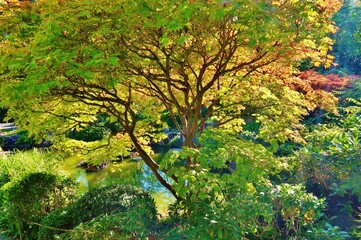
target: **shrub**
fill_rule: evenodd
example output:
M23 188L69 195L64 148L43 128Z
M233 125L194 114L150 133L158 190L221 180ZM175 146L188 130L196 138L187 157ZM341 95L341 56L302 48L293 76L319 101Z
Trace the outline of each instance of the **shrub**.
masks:
M325 222L324 227L318 228L313 228L307 231L308 232L304 235L309 238L306 239L321 240L340 240L347 239L349 238L349 234L347 232L343 231L342 232L338 226L333 226L330 224Z
M277 220L275 225L281 232L282 238L287 238L291 236L304 236L309 228L315 224L315 222L319 220L322 215L322 211L325 207L323 199L319 199L312 194L306 192L303 186L299 185L283 184L276 186L272 189L271 194L272 201L279 218Z
M170 217L167 221L163 222L163 234L166 239L345 239L348 235L337 227L333 227L329 223L322 221L323 211L325 206L322 200L305 191L303 186L297 185L284 184L272 186L273 185L248 184L247 189L240 189L235 186L223 188L224 195L213 198L207 198L194 201L185 201L174 204L170 209ZM313 238L313 232L317 238Z
M31 145L35 143L35 140L31 137L27 134L29 134L28 131L21 131L16 134L20 135L19 139L17 140L16 144L31 144Z
M82 231L76 231L65 234L73 237L82 234L82 239L90 237L89 234L92 235L93 230L106 234L110 234L109 231L115 231L124 234L129 234L134 232L140 236L145 236L155 229L157 218L157 214L154 201L149 194L140 189L130 186L110 185L101 188L95 189L83 195L80 199L70 206L63 210L58 210L48 215L41 223L44 226L40 228L39 235L39 239L53 239L55 235L61 234L62 230L56 230L53 228L62 229L74 229L72 228L82 229ZM103 225L98 222L107 222ZM118 222L114 225L109 223Z
M4 122L5 119L7 115L7 109L1 108L0 109L0 122Z
M92 126L89 126L85 128L78 131L73 131L69 132L68 137L77 140L82 140L80 141L90 142L100 140L102 140L104 136L104 128Z
M316 127L306 138L309 144L295 154L302 163L302 170L298 176L305 181L320 184L322 188L321 196L325 196L330 193L343 195L348 191L359 196L359 200L361 200L361 195L360 178L359 174L360 170L360 147L361 141L359 137L361 133L360 124L361 126L361 119L359 111L355 112L356 108L350 106L346 111L348 112L338 124L330 124Z
M61 177L57 171L57 160L51 153L38 150L23 152L16 152L13 154L4 156L0 158L0 231L2 231L11 238L16 238L25 235L28 239L36 238L37 225L32 225L28 222L38 222L49 212L59 207L64 207L70 201L74 192L75 184L69 178Z
M93 240L104 239L127 239L123 230L123 224L127 222L124 217L124 213L115 213L110 215L101 215L94 218L90 221L85 223L81 223L72 230L64 233L58 237L62 239L67 239L71 240L72 239L76 240L81 239ZM48 239L53 239L52 237Z
M79 140L86 142L91 142L101 140L106 136L109 134L115 134L119 131L120 127L119 123L113 122L112 122L109 115L103 113L98 115L96 121L89 125L76 130L71 131L68 133L68 137L72 139Z
M361 138L360 140L361 128L361 122L360 109L361 103L354 101L355 106L350 106L346 108L340 108L340 111L343 115L334 119L332 123L315 126L312 130L306 137L308 144L295 153L295 158L300 164L296 177L298 181L305 183L308 191L313 193L318 196L325 197L328 205L328 209L326 213L330 218L330 222L339 226L343 230L351 232L352 228L355 224L357 208L361 200L361 180L360 173L361 169L360 150ZM338 229L326 227L324 230L330 233Z
M21 180L14 182L9 182L1 188L3 199L2 207L4 210L6 222L10 229L18 229L18 236L20 237L24 234L27 238L32 239L36 238L38 228L36 224L46 215L55 209L63 207L69 203L71 196L74 192L75 183L71 179L61 177L47 173L31 173L24 176Z
M275 157L271 152L261 145L245 139L230 136L229 132L215 129L206 130L200 141L203 147L199 149L191 149L183 148L182 151L167 155L166 163L178 166L178 170L167 174L174 174L179 180L174 186L182 200L171 208L171 220L164 225L164 237L170 239L180 239L184 237L188 239L263 239L288 238L301 236L308 230L302 226L313 223L319 219L323 205L321 200L308 193L299 185L275 185L268 178L284 169L287 164L282 158ZM191 170L187 172L179 162L188 157L194 161L190 166Z

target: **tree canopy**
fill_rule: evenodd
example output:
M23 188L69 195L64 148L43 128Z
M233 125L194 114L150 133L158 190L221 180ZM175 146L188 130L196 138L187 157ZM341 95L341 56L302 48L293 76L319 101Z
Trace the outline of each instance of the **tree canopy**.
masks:
M297 67L306 59L315 66L332 64L332 57L328 55L332 42L329 35L337 30L330 18L341 6L341 2L328 0L307 1L261 0L257 1L235 0L231 1L175 0L161 2L149 0L101 0L95 1L63 0L50 1L24 2L20 5L10 4L2 5L0 13L0 57L1 107L9 108L9 116L15 118L18 125L40 139L50 134L55 148L67 148L74 152L80 151L92 158L109 157L124 154L134 148L164 186L177 196L173 186L160 174L159 164L153 160L149 142L164 139L163 129L167 127L161 120L163 113L168 112L184 139L183 147L193 149L203 147L195 141L203 134L207 122L215 122L217 127L231 133L240 132L246 121L257 121L261 123L261 134L266 141L302 140L300 134L302 117L317 107L333 111L336 100L333 95L320 89L313 89L309 82L303 80ZM112 121L120 125L119 131L108 134L104 140L86 143L67 138L67 132L95 123L97 115L105 112ZM197 163L190 153L186 158L186 169L190 172ZM164 173L170 172L176 184L179 178L165 165L161 168Z

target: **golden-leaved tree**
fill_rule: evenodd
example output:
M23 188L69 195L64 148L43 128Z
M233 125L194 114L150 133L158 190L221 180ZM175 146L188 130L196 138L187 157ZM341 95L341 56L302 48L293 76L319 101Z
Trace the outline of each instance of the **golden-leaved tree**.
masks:
M149 143L164 138L163 129L167 127L161 119L162 114L168 113L184 140L183 149L201 149L203 145L196 143L196 139L201 138L207 122L213 122L216 128L223 129L230 134L240 132L246 121L253 120L261 122L261 134L267 141L291 139L297 141L302 141L299 131L302 117L318 106L332 110L336 99L329 93L310 88L308 82L299 78L297 66L306 59L316 66L331 64L333 58L328 55L332 42L328 35L337 31L329 17L340 8L340 2L333 0L209 0L176 0L164 1L142 0L101 0L93 1L71 0L26 2L19 4L2 4L0 16L0 57L1 107L9 108L9 116L14 117L18 125L40 139L51 133L54 148L64 147L73 151L81 151L96 159L96 154L104 158L124 154L134 147L161 183L179 198L176 185L181 176L174 171L175 165L163 163L162 167L153 159ZM67 138L67 133L93 122L99 113L105 113L121 126L117 132L108 135L104 140L86 143ZM183 167L185 172L194 171L198 161L189 154ZM172 185L161 175L162 170L175 180Z

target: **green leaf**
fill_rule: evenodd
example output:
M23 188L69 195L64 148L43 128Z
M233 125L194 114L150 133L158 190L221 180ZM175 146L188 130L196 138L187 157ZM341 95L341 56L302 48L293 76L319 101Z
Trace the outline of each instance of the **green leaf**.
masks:
M187 39L187 37L183 35L181 36L177 39L177 43L180 44L180 45L185 43Z
M108 64L111 66L117 66L119 64L119 60L118 57L110 57L108 60Z
M172 44L172 40L166 35L168 34L165 34L161 37L160 37L159 41L162 46L166 46Z
M222 229L217 229L217 235L219 239L222 239L223 235Z

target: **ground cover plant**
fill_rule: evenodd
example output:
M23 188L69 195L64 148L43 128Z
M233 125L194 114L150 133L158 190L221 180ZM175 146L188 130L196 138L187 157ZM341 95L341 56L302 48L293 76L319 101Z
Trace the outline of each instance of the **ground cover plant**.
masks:
M35 239L37 235L38 226L33 224L39 223L44 216L58 208L64 207L71 202L75 195L76 191L76 185L74 181L68 177L60 174L57 170L57 159L51 154L35 150L27 152L19 152L13 155L0 157L0 216L0 228L2 233L12 238L29 239Z

